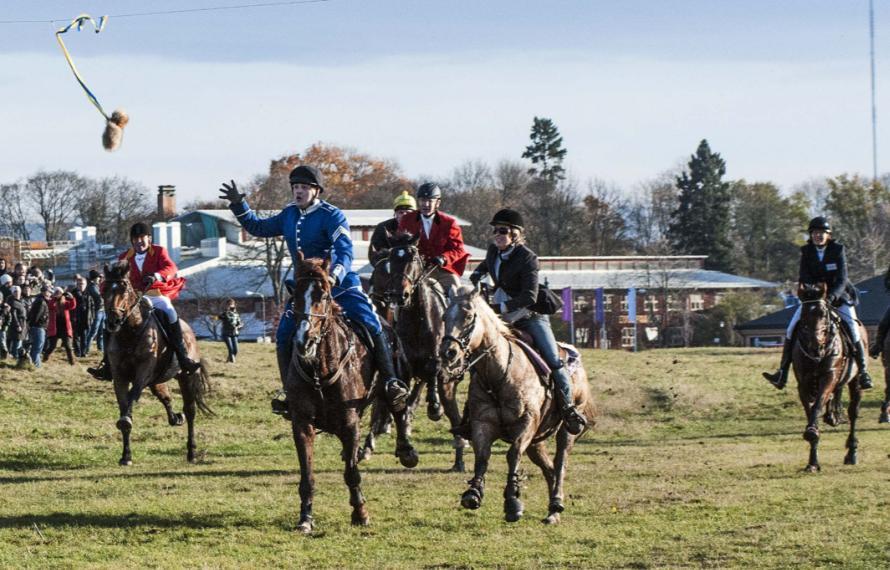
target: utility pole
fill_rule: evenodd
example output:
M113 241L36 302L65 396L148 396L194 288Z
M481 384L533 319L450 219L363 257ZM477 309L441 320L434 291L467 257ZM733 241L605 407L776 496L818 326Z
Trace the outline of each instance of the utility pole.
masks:
M876 126L876 98L875 75L875 61L874 38L874 17L873 0L869 0L869 20L870 42L870 66L871 88L871 112L872 134L873 174L873 183L876 184L878 180L877 151Z

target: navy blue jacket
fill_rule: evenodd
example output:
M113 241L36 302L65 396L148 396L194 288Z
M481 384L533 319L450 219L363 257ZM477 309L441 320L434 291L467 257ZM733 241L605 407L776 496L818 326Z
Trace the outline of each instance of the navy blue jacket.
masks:
M823 260L819 260L816 246L811 241L801 247L801 256L799 278L800 283L809 284L826 283L829 300L837 307L842 303L855 306L859 303L858 292L848 278L844 245L834 241L829 241L825 249Z

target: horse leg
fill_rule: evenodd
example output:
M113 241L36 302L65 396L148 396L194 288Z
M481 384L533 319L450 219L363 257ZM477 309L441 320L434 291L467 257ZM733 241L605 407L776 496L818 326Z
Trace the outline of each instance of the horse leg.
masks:
M395 422L397 435L395 455L399 458L400 462L404 467L411 468L415 467L419 461L419 457L417 452L410 440L410 417L407 408L393 415Z
M164 407L167 414L168 422L170 426L181 426L184 422L184 417L182 413L177 413L173 410L172 403L172 398L166 384L157 384L150 386L150 390L155 397L159 400ZM183 394L186 392L182 389ZM181 389L182 387L182 383L180 383Z
M469 482L469 488L463 493L460 503L463 508L470 509L477 509L481 507L484 494L484 480L491 454L491 445L495 438L495 427L488 424L477 424L473 426L474 470L474 476Z
M822 392L820 392L814 403L811 406L807 413L808 423L803 435L804 439L810 443L809 461L804 471L812 473L821 470L818 459L818 446L820 435L818 427L818 415L822 406L823 398Z
M850 397L850 403L848 407L848 417L850 425L850 431L847 439L846 446L848 450L844 460L845 465L856 465L858 461L858 440L855 433L857 419L859 414L860 402L861 404L862 391L857 382L854 382L849 385Z
M187 461L190 463L195 463L196 457L196 446L194 428L197 406L195 394L191 390L186 377L178 379L183 400L183 410L187 426ZM179 418L180 426L182 422L181 418L183 414L176 414Z
M388 408L384 405L379 400L375 400L371 405L371 415L370 428L362 446L358 453L358 458L360 462L370 459L376 449L376 436L384 433L385 425L389 418Z
M885 392L884 399L881 406L881 410L879 418L879 423L890 423L890 362L885 361L884 364L885 386Z
M563 487L564 483L568 455L572 448L575 440L577 436L572 436L564 429L560 429L556 435L557 446L554 463L554 485L551 495L548 509L549 513L548 517L543 521L547 524L553 524L560 522L560 513L564 511L564 491Z
M353 421L348 424L340 435L344 465L344 480L349 490L349 502L352 508L351 521L353 525L366 526L369 522L369 516L365 504L365 500L361 488L361 476L358 466L358 453L360 437L359 420L356 416Z
M543 441L536 444L532 444L527 451L530 460L540 468L546 481L548 490L550 497L552 507L555 487L555 476L554 465ZM551 509L547 517L541 521L547 524L553 524L559 522L559 511L555 512Z
M314 460L313 451L315 432L313 426L304 422L292 421L292 431L300 467L300 476L299 491L301 504L300 509L300 516L297 529L300 533L309 534L314 528L312 509L315 481L313 467Z
M123 448L122 455L119 461L119 465L124 466L128 466L132 465L132 459L130 443L130 435L132 427L131 410L131 404L129 398L128 384L114 380L114 389L119 408L119 418L115 426L121 431Z
M426 382L427 388L427 415L430 420L437 423L442 417L442 407L439 394L439 368L437 364L432 373L428 378Z
M506 522L517 522L522 517L524 508L520 498L520 487L519 483L521 459L531 442L534 432L531 427L529 418L525 418L522 422L515 426L515 433L520 433L519 437L515 439L507 452L507 482L504 489L504 510Z
M462 415L456 399L457 386L458 382L440 382L439 385L444 406L444 412L448 419L452 428L459 426L462 419ZM459 436L453 436L453 447L455 451L454 464L449 471L462 473L466 470L463 456L464 450L468 444L466 440Z

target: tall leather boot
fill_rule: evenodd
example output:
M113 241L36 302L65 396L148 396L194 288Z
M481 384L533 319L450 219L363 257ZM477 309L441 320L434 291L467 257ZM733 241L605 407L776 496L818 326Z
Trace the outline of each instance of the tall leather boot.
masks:
M405 383L399 379L395 372L392 354L388 340L384 332L382 331L372 337L374 351L374 355L378 371L384 379L385 393L387 401L392 412L400 412L405 409L409 393L408 389Z
M860 338L859 342L855 343L854 348L854 355L859 370L858 381L861 389L865 390L873 388L873 382L867 370L866 348L863 340Z
M185 345L181 325L181 320L179 319L171 323L165 314L163 319L168 337L171 347L176 355L181 369L187 374L192 374L200 369L200 363L193 360L188 356L188 351Z
M876 337L869 350L869 355L873 358L878 358L883 351L884 342L887 334L890 329L890 307L887 308L878 326Z
M572 435L577 435L581 433L587 425L587 421L577 410L572 399L571 380L564 364L561 364L559 368L552 370L551 375L553 379L560 402L560 410L566 430Z
M783 350L779 368L776 373L771 374L766 372L762 373L763 377L769 381L773 386L781 390L787 385L788 374L791 363L791 356L793 344L793 334L792 339L784 338Z
M286 342L276 346L276 353L282 388L285 386L289 367L291 363L293 352L292 342L289 340ZM285 391L283 390L271 400L271 407L274 414L283 416L289 420L289 410Z

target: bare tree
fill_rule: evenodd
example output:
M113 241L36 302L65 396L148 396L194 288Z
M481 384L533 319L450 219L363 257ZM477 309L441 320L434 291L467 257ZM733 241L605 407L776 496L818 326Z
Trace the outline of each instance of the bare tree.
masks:
M35 212L42 219L47 241L63 239L69 224L76 218L78 205L82 200L90 182L86 179L73 172L60 170L51 172L41 171L28 178L24 186L24 204Z
M30 238L26 222L25 209L22 202L22 187L18 184L8 184L4 185L0 185L0 235L6 236L22 240L29 240Z
M96 226L99 240L119 245L127 243L129 238L129 228L133 223L150 219L154 212L150 199L150 191L144 185L122 177L108 177L95 182L90 182L85 189L83 197L77 205L78 216L82 224Z
M584 208L584 220L586 228L589 254L600 256L605 255L617 255L627 253L631 248L626 222L623 215L628 203L621 195L618 189L601 180L596 179L588 182L588 193L583 200Z
M635 193L635 197L628 205L626 212L626 217L629 233L635 244L637 250L642 253L655 254L665 251L667 242L666 236L670 225L672 215L678 205L678 193L675 183L678 170L670 170L662 173L653 179L643 182Z

